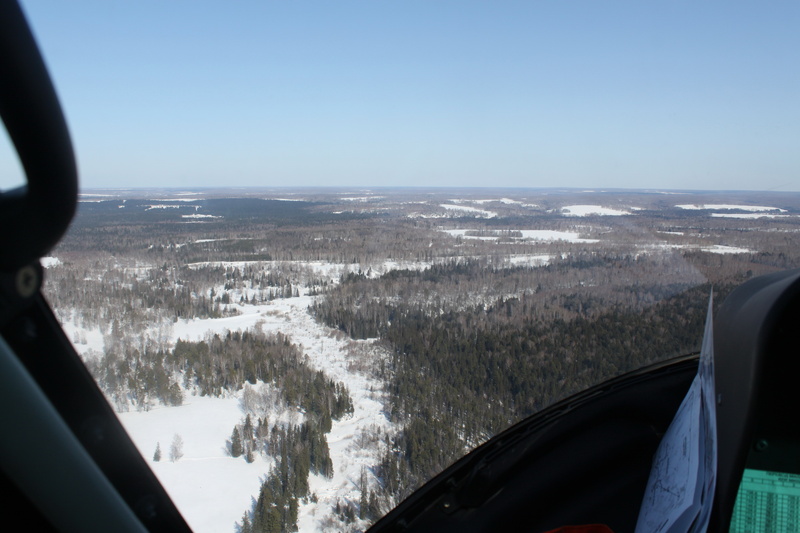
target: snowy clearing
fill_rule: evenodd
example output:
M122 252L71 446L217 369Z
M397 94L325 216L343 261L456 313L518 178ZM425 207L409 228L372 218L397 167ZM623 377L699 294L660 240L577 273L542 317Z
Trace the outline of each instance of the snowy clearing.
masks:
M615 216L630 215L630 212L621 210L604 207L597 205L569 205L561 208L561 213L565 216L572 216L581 217L593 215L608 216Z
M462 212L467 213L474 216L486 218L495 218L497 215L497 213L490 211L485 210L472 207L465 206L452 204L440 204L440 208L441 207L449 211L458 211Z
M786 212L786 210L781 208L766 206L743 205L729 204L679 204L674 207L687 210L738 210L755 212L768 211Z
M597 243L601 241L595 239L584 239L579 237L579 233L573 232L550 230L521 230L524 239L528 239L540 241L565 241L575 243Z
M697 251L697 250L709 253L722 254L755 253L753 250L737 247L722 245L711 245L707 246L697 245L673 244L663 243L665 244L648 245L641 248L643 253L646 253L650 250L684 250Z
M533 254L518 254L516 255L510 255L507 259L509 264L513 266L524 266L537 267L547 265L553 260L555 256L546 254L537 255Z
M712 213L710 217L717 218L749 219L770 218L774 219L777 218L788 218L793 215L778 214L766 213Z
M188 396L181 407L158 407L146 412L126 412L118 415L142 455L146 460L194 532L233 532L245 509L249 507L251 497L258 494L262 477L271 465L258 455L250 465L241 458L230 457L225 446L233 427L243 417L237 397L219 398ZM183 439L183 457L175 462L170 462L170 446L176 434ZM157 443L163 453L160 463L152 460Z
M383 199L385 196L359 196L357 197L340 197L339 199L344 201L361 202L365 202L373 200Z
M525 239L537 241L564 241L572 243L597 243L601 241L594 239L584 239L579 237L579 233L575 232L552 230L517 230L513 229L503 230L484 230L490 235L469 235L466 233L479 233L483 230L473 229L442 229L440 230L454 237L460 237L464 239L489 240L508 239ZM522 237L516 237L502 234L504 232L517 232L521 233Z
M703 251L711 253L720 254L728 254L751 253L756 253L752 250L738 247L727 246L723 245L712 245L699 248Z
M202 199L196 198L163 198L165 199L157 198L150 198L149 200L153 201L172 202L197 202L201 200Z
M521 201L503 197L498 199L487 199L465 200L450 200L456 203L465 202L469 202L477 204L495 203L500 203L508 205L516 204L519 205L524 205Z

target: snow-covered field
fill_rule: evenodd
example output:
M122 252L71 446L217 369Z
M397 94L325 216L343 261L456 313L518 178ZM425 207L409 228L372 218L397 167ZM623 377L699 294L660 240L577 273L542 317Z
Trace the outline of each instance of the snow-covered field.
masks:
M592 215L613 216L629 215L632 214L628 211L604 207L597 205L569 205L561 208L561 213L565 216L583 217Z
M787 218L793 216L786 214L780 214L759 212L757 213L712 213L711 216L713 218L723 218L746 219L773 218Z
M674 207L687 210L738 210L754 212L773 211L782 212L786 212L786 210L780 208L768 206L747 205L729 204L679 204Z
M158 407L146 412L130 412L118 414L125 428L194 532L234 532L236 522L241 520L242 514L250 505L250 498L258 495L262 479L271 464L258 456L250 465L241 458L232 458L227 454L226 443L234 426L243 417L237 397L219 398L188 396L181 407ZM183 440L183 457L173 463L169 458L169 450L175 434ZM161 445L162 459L158 462L152 461L157 444Z
M706 246L699 248L703 251L711 253L722 254L754 253L754 251L745 248L722 245L715 245L711 246Z
M564 241L574 243L597 243L601 241L595 239L584 239L579 237L579 233L575 232L551 230L512 230L519 231L522 235L521 239L527 239L537 241ZM496 240L504 236L500 233L496 235L489 235L479 236L466 234L470 232L477 232L480 230L462 229L442 229L443 232L455 237L461 237L465 239L492 240Z
M470 200L470 202L477 204L482 204L491 203L495 202L509 205L516 204L522 204L521 201L508 198L500 198L498 199L480 199ZM463 201L461 200L450 200L456 203Z
M507 259L509 264L513 266L527 266L534 267L547 265L553 260L554 256L545 254L517 254L515 255L510 255Z
M195 219L214 219L223 218L220 216L213 215L207 214L198 214L194 214L186 215L182 215L182 218Z
M649 245L642 247L642 252L646 253L650 250L694 250L717 254L755 253L755 251L749 249L724 245L696 245L674 244L663 243L659 244Z
M497 213L472 207L465 206L461 205L449 204L440 204L440 208L441 207L449 211L463 212L462 214L470 215L478 217L489 218L493 218L497 216Z
M540 241L546 241L561 240L574 243L597 243L601 241L595 239L588 239L580 238L578 232L573 232L550 230L520 230L524 239L528 239Z

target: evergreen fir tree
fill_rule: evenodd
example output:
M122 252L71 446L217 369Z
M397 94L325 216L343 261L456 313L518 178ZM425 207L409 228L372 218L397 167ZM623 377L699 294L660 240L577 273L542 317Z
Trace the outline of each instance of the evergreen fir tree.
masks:
M359 514L359 518L362 519L366 518L368 506L369 498L368 479L366 470L363 465L361 469L360 482L360 493Z
M247 414L243 428L242 437L243 442L249 444L248 448L252 448L254 444L254 428L251 419L250 414Z
M240 457L243 453L243 449L242 442L239 431L237 426L235 426L232 433L231 440L231 457Z
M162 454L160 447L160 443L157 442L157 444L154 455L153 456L153 460L154 462L158 462L161 460Z
M240 529L240 533L254 533L252 525L251 525L248 513L245 511L242 518L242 524Z

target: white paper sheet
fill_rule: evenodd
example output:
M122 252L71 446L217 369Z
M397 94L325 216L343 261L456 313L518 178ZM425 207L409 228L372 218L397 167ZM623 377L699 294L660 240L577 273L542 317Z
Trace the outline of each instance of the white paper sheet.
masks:
M636 533L704 533L708 526L716 479L716 414L713 361L713 338L712 301L710 297L698 373L662 440L656 453L637 522Z

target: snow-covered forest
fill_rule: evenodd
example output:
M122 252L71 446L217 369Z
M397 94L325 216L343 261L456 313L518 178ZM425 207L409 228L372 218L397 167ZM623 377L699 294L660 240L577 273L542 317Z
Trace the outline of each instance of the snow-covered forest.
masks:
M793 193L692 193L649 191L467 190L254 190L85 191L70 233L46 260L45 293L71 340L141 451L195 532L362 531L446 465L513 423L570 394L621 373L699 348L708 291L713 290L719 303L733 286L755 275L800 266L800 195Z

